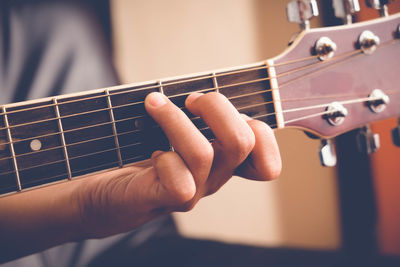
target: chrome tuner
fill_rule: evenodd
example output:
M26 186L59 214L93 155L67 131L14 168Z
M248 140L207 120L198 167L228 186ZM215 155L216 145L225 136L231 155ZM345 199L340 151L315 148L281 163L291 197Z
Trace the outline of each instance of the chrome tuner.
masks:
M388 10L387 5L394 1L392 0L366 0L366 3L368 7L373 8L378 10L381 17L387 17L388 15Z
M379 37L372 32L368 30L364 31L363 31L360 36L358 42L358 44L363 52L366 54L371 54L375 51L377 47L380 43L380 41Z
M360 11L360 7L359 2L358 0L332 0L333 7L335 16L342 19L343 20L345 24L352 24L353 19L352 15Z
M399 148L400 146L400 117L398 120L398 124L392 131L392 138L394 145L398 146Z
M310 25L309 21L311 18L319 15L318 7L317 2L316 0L293 0L287 4L287 9L286 7L288 21L294 23L300 24L301 30L306 30L310 29Z
M371 131L369 126L364 126L366 127L361 128L358 133L356 137L358 148L361 153L371 154L372 153L376 152L380 147L380 141L379 134L373 133Z
M315 49L315 53L318 55L320 60L323 61L332 58L337 48L336 44L329 38L327 37L321 37L316 43L314 49Z
M371 111L375 112L373 113L378 113L383 111L386 107L387 105L390 101L389 96L385 94L382 90L378 89L374 89L370 95L369 96L370 99L367 103Z
M335 166L337 162L336 150L334 145L331 139L322 139L321 142L319 154L320 160L322 166L331 167Z
M345 118L348 114L348 112L347 110L341 103L337 102L332 102L326 109L325 118L331 125L336 126L342 124Z

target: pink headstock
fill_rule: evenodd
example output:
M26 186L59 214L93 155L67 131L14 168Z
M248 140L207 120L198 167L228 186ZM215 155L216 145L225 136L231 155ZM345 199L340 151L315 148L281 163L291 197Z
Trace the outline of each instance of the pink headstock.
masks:
M285 127L299 127L325 138L332 137L350 130L373 122L400 115L400 40L399 36L400 14L348 26L342 26L309 30L301 33L292 45L284 53L273 59L279 89ZM316 43L322 37L327 37L336 44L336 50L331 58L324 60L318 58L315 47ZM376 47L375 51L363 52L359 40L361 34L366 31L370 31L379 38L379 43ZM336 125L328 121L329 117L340 122ZM373 40L367 39L366 46L373 44ZM341 120L332 115L343 115L347 113ZM329 47L324 46L320 49L329 52ZM330 105L332 112L326 112ZM387 104L379 105L388 100ZM345 107L344 111L339 108Z

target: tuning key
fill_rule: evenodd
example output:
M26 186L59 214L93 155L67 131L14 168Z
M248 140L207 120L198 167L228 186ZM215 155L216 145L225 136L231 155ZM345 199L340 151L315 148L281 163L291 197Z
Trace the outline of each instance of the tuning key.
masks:
M362 153L370 154L376 152L380 147L380 139L379 134L373 133L371 131L369 126L364 126L366 127L361 128L358 133L356 139L357 137L357 143L359 151Z
M311 27L309 21L311 18L319 15L318 6L316 0L293 0L287 4L287 8L286 9L287 13L287 17L290 22L296 23L300 24L301 29L303 30L307 30Z
M334 145L331 139L322 139L321 142L319 155L322 166L331 167L335 166L337 162L336 150Z
M360 7L359 2L358 0L332 0L335 16L342 19L346 24L351 24L352 22L352 15L360 11Z
M385 17L388 16L388 10L387 5L394 1L392 0L366 0L366 3L368 7L376 9L379 11L381 17Z

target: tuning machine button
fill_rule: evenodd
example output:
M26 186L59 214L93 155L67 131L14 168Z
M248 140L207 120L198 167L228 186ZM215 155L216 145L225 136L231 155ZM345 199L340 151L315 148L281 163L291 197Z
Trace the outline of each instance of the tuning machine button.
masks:
M351 24L352 22L352 15L360 11L360 7L359 2L358 0L333 0L332 2L335 16L342 19L346 24Z
M318 58L322 61L332 58L337 48L336 44L329 38L327 37L321 37L316 43L314 47L315 51L315 53L320 57Z
M394 1L392 0L366 0L366 3L368 7L376 9L379 11L381 17L385 17L388 16L388 10L387 5Z
M348 112L347 110L341 103L337 102L333 102L326 108L326 112L324 116L325 118L331 125L336 126L342 124L345 118L348 114Z
M366 30L361 33L361 34L358 41L358 44L362 51L366 54L371 54L375 51L377 47L380 43L380 41L379 37L372 32L368 30Z
M301 30L307 30L311 27L309 21L311 18L319 15L318 6L316 0L293 0L287 4L287 9L286 7L288 22L296 23L300 24Z
M319 149L320 149L319 154L320 161L322 166L328 167L332 167L336 165L337 161L336 150L334 144L331 139L322 139L321 142Z
M385 94L382 90L378 89L374 89L370 95L369 96L370 99L367 103L371 111L375 112L373 113L378 113L383 111L386 107L388 103L389 105L390 100L389 96Z
M379 134L373 133L371 131L369 126L364 126L366 127L361 128L356 136L358 148L361 153L362 153L370 154L376 152L380 147L380 141Z

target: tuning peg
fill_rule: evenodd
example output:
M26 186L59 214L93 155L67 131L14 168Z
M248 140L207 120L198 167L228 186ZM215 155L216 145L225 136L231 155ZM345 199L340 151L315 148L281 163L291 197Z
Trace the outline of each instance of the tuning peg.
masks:
M395 127L392 131L392 138L393 142L396 146L400 147L400 117L398 123L397 127Z
M333 0L332 2L335 16L342 19L346 24L351 24L352 22L352 15L360 11L360 7L359 2L358 0Z
M334 145L331 139L322 139L321 142L319 155L322 166L331 167L335 166L337 162L336 150Z
M318 6L316 0L293 0L287 4L287 8L286 9L287 13L287 17L290 22L296 23L300 24L301 29L303 30L307 30L311 27L309 21L311 18L319 15L318 8Z
M356 139L357 137L357 142L359 151L362 153L370 154L376 152L380 147L380 141L379 134L373 133L371 131L369 126L364 126L366 127L361 128L358 133Z
M368 7L373 8L379 10L380 16L383 17L388 16L388 10L387 5L394 1L392 0L366 0L366 3Z

